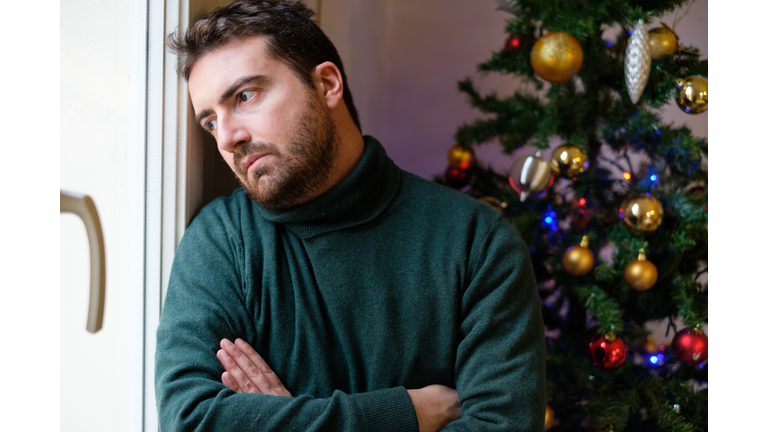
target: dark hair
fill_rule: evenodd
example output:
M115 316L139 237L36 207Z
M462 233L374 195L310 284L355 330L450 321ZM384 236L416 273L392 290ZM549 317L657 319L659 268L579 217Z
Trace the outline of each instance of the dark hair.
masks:
M178 55L177 72L187 80L196 61L209 52L229 42L244 36L259 35L265 36L267 52L270 57L287 65L301 81L311 88L313 84L311 74L315 66L326 61L334 63L340 71L343 83L343 99L351 116L357 127L361 130L359 119L341 60L334 46L325 34L311 19L314 12L298 1L260 0L240 0L226 6L218 8L196 20L183 36L178 30L167 37L166 43L171 50Z

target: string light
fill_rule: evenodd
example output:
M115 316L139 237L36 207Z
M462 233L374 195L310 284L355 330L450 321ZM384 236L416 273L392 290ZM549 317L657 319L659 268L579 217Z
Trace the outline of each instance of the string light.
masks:
M652 181L656 181L657 179L657 175L654 174L650 176L650 180Z
M580 206L584 206L586 203L586 202L585 198L580 198L579 203Z
M624 172L623 175L624 179L628 180L631 179L631 174L628 172Z

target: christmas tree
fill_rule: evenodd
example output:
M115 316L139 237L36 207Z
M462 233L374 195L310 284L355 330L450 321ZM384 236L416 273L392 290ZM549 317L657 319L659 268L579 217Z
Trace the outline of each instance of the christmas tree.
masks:
M706 140L692 136L690 128L662 122L660 109L670 101L692 116L707 109L707 61L674 32L674 24L647 29L647 23L690 4L689 0L628 1L624 0L497 0L499 7L513 14L505 27L510 38L477 70L519 75L537 91L518 91L510 97L480 94L471 78L459 82L459 89L485 117L457 129L447 171L434 181L455 187L495 208L518 230L529 247L536 274L546 328L548 396L546 426L549 431L649 431L654 430L707 431L707 338L702 328L707 323L707 260L708 254ZM540 149L535 155L517 157L509 172L500 173L474 157L473 146L495 144L511 156L526 146ZM672 342L658 347L649 339L649 324L663 322ZM604 40L605 29L621 27L616 39Z

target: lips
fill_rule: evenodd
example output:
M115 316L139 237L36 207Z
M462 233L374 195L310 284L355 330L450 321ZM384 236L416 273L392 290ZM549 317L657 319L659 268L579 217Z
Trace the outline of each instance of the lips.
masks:
M241 163L241 168L244 173L248 173L249 171L255 164L258 160L267 155L266 153L258 153L260 154L255 154L247 156Z

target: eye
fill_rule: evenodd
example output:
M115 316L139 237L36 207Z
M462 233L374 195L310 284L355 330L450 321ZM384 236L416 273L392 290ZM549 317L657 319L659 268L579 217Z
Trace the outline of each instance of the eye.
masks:
M217 120L215 119L210 119L204 123L204 128L211 132L212 132L216 129L217 125Z
M238 96L239 100L242 102L246 102L250 100L254 97L256 92L252 90L242 91Z

